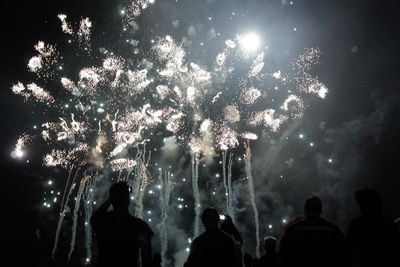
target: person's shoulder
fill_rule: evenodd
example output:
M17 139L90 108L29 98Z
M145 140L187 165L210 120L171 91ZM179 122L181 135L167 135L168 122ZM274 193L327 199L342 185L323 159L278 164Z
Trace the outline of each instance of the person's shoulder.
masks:
M149 233L149 234L153 235L153 232L150 227L145 221L141 219L131 215L130 218L131 221L135 228L138 228L140 231L144 231Z
M193 242L200 242L204 240L207 240L213 236L214 234L207 231L205 231L203 232L193 239Z
M325 230L329 230L334 232L337 233L343 234L341 229L338 226L331 222L323 218L319 217L317 221L317 225L324 228Z
M143 227L147 227L145 228L149 227L148 223L141 219L137 217L131 216L130 217L131 221L138 226Z
M132 215L130 215L130 219L132 222L133 223L140 225L148 225L143 219L136 217Z
M194 244L201 242L202 239L203 241L204 237L204 233L203 233L199 235L192 240L191 243Z
M323 218L324 223L326 226L327 227L332 231L330 232L333 232L336 236L344 238L344 234L342 230L341 231L340 227L331 222L324 219Z
M295 222L291 222L290 224L286 225L284 232L286 236L290 235L291 234L295 231L295 229L301 225L303 220L299 220Z
M207 232L204 232L202 233L196 237L191 241L191 246L198 246L204 243L207 243L208 237L206 233Z
M338 228L336 225L329 221L323 218L319 218L318 222L320 223L318 224L324 225L328 227L331 227L337 229L335 228L339 229Z
M106 211L108 212L104 212L94 215L92 215L90 219L92 223L95 222L103 221L111 217L111 212L113 211Z
M300 218L298 218L298 219L289 223L286 228L289 232L297 228L297 227L301 227L308 224L309 223L307 219L304 217Z
M226 233L222 231L218 231L220 238L224 240L224 241L233 245L233 246L235 245L235 241L234 240L231 236Z
M296 215L298 216L294 216L291 220L290 219L286 226L287 228L291 226L292 225L297 224L297 223L305 220L305 217L302 215Z

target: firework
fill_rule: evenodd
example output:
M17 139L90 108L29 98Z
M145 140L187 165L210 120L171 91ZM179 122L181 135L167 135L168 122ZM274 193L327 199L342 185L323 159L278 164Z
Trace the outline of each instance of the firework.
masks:
M97 181L106 177L101 173L111 173L108 178L127 181L133 188L132 197L135 201L134 213L143 219L146 190L153 182L152 175L157 168L157 155L153 161L150 152L159 151L163 139L172 135L179 145L190 156L194 214L193 235L200 233L201 189L199 181L199 168L222 154L222 163L225 211L235 220L236 212L233 199L234 185L232 176L233 152L244 142L258 139L262 131L276 132L287 123L302 116L307 105L307 99L313 96L325 98L328 88L309 72L319 58L321 52L315 48L309 49L290 63L288 68L278 70L268 66L268 50L261 48L262 40L256 33L238 34L233 38L221 41L224 48L216 54L211 68L203 65L201 59L188 58L190 48L174 39L172 35L156 36L148 40L152 47L145 53L139 50L137 41L130 37L127 42L135 47L135 59L124 56L123 51L110 51L102 47L94 47L92 40L93 23L88 17L76 22L69 22L66 14L58 14L62 29L69 43L76 43L69 55L77 55L76 64L69 65L64 62L64 50L59 50L58 46L39 41L34 47L36 54L28 60L28 71L34 73L38 79L32 82L16 82L11 89L14 94L22 96L26 102L35 101L44 118L39 131L23 133L11 154L13 158L22 158L36 138L42 138L48 149L43 156L44 165L50 167L60 167L70 170L64 192L53 252L54 257L64 219L72 209L72 233L68 258L72 256L75 246L81 203L83 202L84 222L88 222L93 209L94 199L92 192L98 192ZM162 238L162 254L164 258L167 252L167 223L170 201L172 172L159 173L162 191L160 195L161 221L159 226ZM139 26L134 20L155 1L139 0L121 9L120 13L124 32ZM259 253L259 227L251 165L250 145L245 145L245 169L256 226L257 256ZM87 260L91 258L90 226L85 226ZM83 64L79 59L80 55L88 56Z

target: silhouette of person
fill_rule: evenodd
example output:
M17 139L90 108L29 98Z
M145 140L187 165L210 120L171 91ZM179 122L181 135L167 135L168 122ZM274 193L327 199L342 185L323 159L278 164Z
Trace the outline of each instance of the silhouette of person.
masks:
M304 218L300 218L290 224L287 228L282 238L280 245L280 249L278 257L278 264L282 267L289 267L293 266L300 267L333 267L335 266L340 267L345 266L345 237L338 227L320 217L322 210L322 201L317 197L314 196L306 200L304 208Z
M354 219L351 223L348 230L347 239L350 251L350 258L352 266L368 267L377 266L399 266L393 263L396 259L396 253L398 238L396 226L394 222L386 217L382 212L382 207L383 201L380 194L377 190L366 187L356 191L354 195L360 209L361 215L360 217Z
M232 218L228 215L224 215L224 217L225 217L220 226L221 230L227 234L232 237L235 243L235 267L242 267L243 265L242 257L242 253L241 249L243 241L241 237L239 232L233 222Z
M233 239L227 234L223 232L218 228L219 216L218 212L213 208L206 208L202 214L202 222L206 230L193 240L188 258L184 266L187 267L207 267L234 266L235 256L235 245Z
M276 247L277 243L276 238L275 238L271 236L268 236L264 238L264 246L265 254L261 256L259 260L257 262L256 267L276 267L277 265L277 256Z
M111 186L109 193L109 199L96 210L91 218L91 223L97 240L98 248L98 266L104 267L113 266L117 266L121 267L126 266L134 267L138 266L139 250L140 252L142 266L147 267L151 267L151 240L153 233L147 223L142 220L131 215L128 210L130 202L130 188L125 182L118 182ZM113 211L107 211L112 204Z
M225 218L224 219L221 224L221 230L228 234L229 235L237 242L241 245L243 244L243 241L241 236L239 232L233 222L232 218L228 215L224 215Z
M253 267L253 260L252 256L248 253L244 253L243 262L244 260L244 266L247 267Z
M160 253L155 253L153 256L152 263L152 267L161 267L162 265L161 266L162 261L162 258Z
M397 236L398 234L397 243L397 257L400 258L400 218L397 218L395 221L397 228Z

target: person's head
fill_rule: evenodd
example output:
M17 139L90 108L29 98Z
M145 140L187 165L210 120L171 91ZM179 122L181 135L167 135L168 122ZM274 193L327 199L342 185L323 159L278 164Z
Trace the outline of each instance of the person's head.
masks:
M202 214L202 222L206 230L211 229L218 228L219 216L219 214L215 208L210 207L205 209Z
M220 226L220 229L224 232L233 237L233 239L241 244L243 243L243 241L239 233L239 232L233 222L232 218L228 215L224 215L225 219L222 222Z
M266 252L275 252L276 248L276 244L277 242L275 237L271 236L268 236L264 238L264 248Z
M355 191L354 195L357 202L359 206L360 210L363 215L372 215L381 213L383 201L380 194L377 190L372 188L365 187L356 191Z
M114 209L126 209L129 207L130 201L130 189L126 182L117 182L111 186L110 191L109 193L111 202Z
M319 217L322 211L322 204L321 200L317 197L316 196L312 196L305 201L304 209L304 213L305 217Z
M234 227L235 227L232 220L228 215L224 215L225 217L222 222L220 226L221 230L228 234L228 235L232 236L234 233Z

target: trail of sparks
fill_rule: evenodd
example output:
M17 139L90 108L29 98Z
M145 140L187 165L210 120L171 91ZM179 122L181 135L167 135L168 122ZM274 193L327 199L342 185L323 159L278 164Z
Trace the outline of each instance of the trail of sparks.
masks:
M232 154L227 152L225 149L222 153L223 180L225 189L225 199L227 212L234 222L235 220L235 214L234 207L232 201L233 196L232 181L232 165L233 161L232 158ZM227 160L227 154L229 154L229 157L227 162ZM226 165L228 163L228 168Z
M79 166L75 172L70 188L64 202L63 200L62 202L61 207L61 211L60 213L56 231L54 245L52 251L52 258L54 259L57 251L59 240L59 238L64 219L66 215L67 212L69 212L69 208L68 204L70 197L72 193L75 188L75 182L80 169L80 167ZM67 188L69 179L72 172L73 168L71 168L69 176L67 180L67 184L65 189L66 191ZM64 194L63 199L64 201L65 192L64 190Z
M79 184L78 191L76 196L74 209L73 212L73 220L71 237L70 248L68 255L68 260L71 260L72 254L75 248L76 238L76 233L78 221L78 212L80 208L81 199L82 199L84 192L85 189L90 180L91 177L84 174L84 176Z
M162 261L166 266L167 261L166 254L168 247L168 223L169 207L171 188L171 172L165 172L163 176L162 170L161 169L159 178L161 186L160 199L161 217L161 221L159 225L161 244L161 251Z
M249 141L245 144L245 153L244 157L245 161L245 169L247 177L248 182L248 186L250 197L250 202L253 210L254 216L255 226L256 232L255 230L256 242L256 257L259 258L260 256L260 237L259 220L259 216L257 207L256 202L255 194L254 183L252 175L251 160L251 153Z
M98 173L96 173L92 179L92 180L88 186L87 185L86 190L84 193L84 199L85 227L85 239L86 259L86 263L90 262L92 258L92 229L90 221L93 211L93 190L98 177Z
M191 151L192 176L192 185L194 201L194 209L195 213L194 228L194 236L198 235L200 231L200 215L201 211L200 210L201 206L200 193L198 183L198 173L199 161L197 153Z

